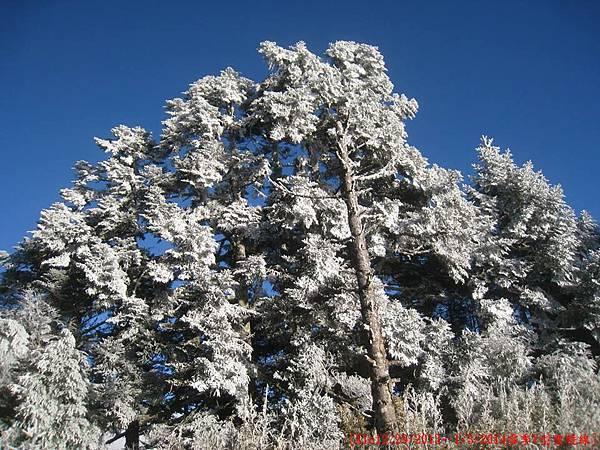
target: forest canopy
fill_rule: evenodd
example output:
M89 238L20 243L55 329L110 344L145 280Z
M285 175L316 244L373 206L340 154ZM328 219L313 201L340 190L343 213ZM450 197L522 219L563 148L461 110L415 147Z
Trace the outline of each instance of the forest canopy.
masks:
M192 449L227 448L270 449L344 449L351 433L549 433L586 435L600 429L600 233L595 220L586 211L578 215L565 201L561 187L553 185L529 163L520 166L488 137L482 137L472 177L432 164L409 142L404 123L417 115L417 101L395 91L377 47L338 40L321 57L310 52L302 42L287 49L265 41L258 48L270 71L262 81L249 80L231 68L192 83L182 97L167 101L167 116L157 139L141 127L116 126L110 138L95 139L106 158L96 164L78 160L72 186L61 191L62 200L42 211L36 230L22 240L14 252L0 254L0 447L41 449L95 449L122 437L129 448Z

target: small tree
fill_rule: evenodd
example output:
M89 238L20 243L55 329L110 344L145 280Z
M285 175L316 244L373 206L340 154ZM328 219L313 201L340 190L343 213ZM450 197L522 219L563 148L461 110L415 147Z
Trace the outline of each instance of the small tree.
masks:
M15 312L13 318L0 319L1 334L0 345L3 349L2 365L4 398L11 398L12 402L3 407L4 437L8 445L17 445L23 448L96 449L100 447L100 431L94 423L95 419L89 408L93 399L92 386L89 381L86 363L82 354L76 348L75 338L70 331L61 325L53 308L49 307L39 295L28 293L24 296L22 309Z

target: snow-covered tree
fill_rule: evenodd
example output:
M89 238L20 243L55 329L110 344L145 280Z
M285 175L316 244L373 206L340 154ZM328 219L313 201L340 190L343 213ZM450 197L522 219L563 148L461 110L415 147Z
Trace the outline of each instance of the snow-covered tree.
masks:
M94 396L88 374L89 370L84 355L77 349L74 336L58 318L55 310L38 294L27 291L17 311L10 310L0 318L0 341L2 384L2 400L1 438L7 446L13 446L21 448L92 449L100 448L100 433L91 406Z
M553 186L528 163L521 167L484 137L474 175L467 187L460 173L431 164L408 140L404 123L417 114L417 101L395 92L377 47L340 40L330 45L323 57L311 53L303 42L286 49L267 41L259 47L270 71L263 80L251 81L230 68L192 83L181 97L167 102L167 116L158 142L141 127L117 126L112 138L95 140L107 157L96 164L77 161L74 185L61 191L62 200L43 210L36 230L9 255L1 253L0 415L3 444L31 448L94 448L102 431L109 443L124 436L127 448L340 448L349 432L538 431L592 430L599 421L584 408L599 409L597 359L600 352L600 231L588 213L576 218L558 186Z

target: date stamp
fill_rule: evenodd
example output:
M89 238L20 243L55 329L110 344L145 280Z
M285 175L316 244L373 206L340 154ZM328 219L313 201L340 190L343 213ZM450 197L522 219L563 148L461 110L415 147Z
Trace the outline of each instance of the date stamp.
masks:
M451 435L437 434L408 434L404 433L375 435L350 433L349 442L351 448L368 445L389 446L401 446L405 448L409 446L453 444L463 446L503 445L509 447L519 448L519 446L532 444L541 447L581 447L598 448L600 441L598 433L582 434L567 433L563 434L535 433L457 433Z

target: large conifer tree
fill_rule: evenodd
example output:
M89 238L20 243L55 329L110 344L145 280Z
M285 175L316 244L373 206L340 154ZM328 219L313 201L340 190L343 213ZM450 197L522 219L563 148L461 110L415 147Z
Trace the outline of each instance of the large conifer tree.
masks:
M433 165L409 143L404 122L417 114L417 102L395 92L378 49L372 46L343 41L332 44L322 58L310 52L302 42L286 50L268 41L259 46L271 72L256 84L230 69L194 82L181 98L169 101L160 139L156 142L143 128L115 127L112 139L96 139L108 157L96 165L77 161L74 186L61 192L63 200L42 211L37 229L2 261L0 340L0 424L5 444L44 448L94 448L101 429L110 442L124 436L126 447L181 448L334 448L343 446L348 432L440 433L456 431L591 432L600 422L589 410L600 410L598 371L600 238L595 221L584 212L578 219L561 192L528 164L521 168L484 137L472 182L464 188L460 173Z

